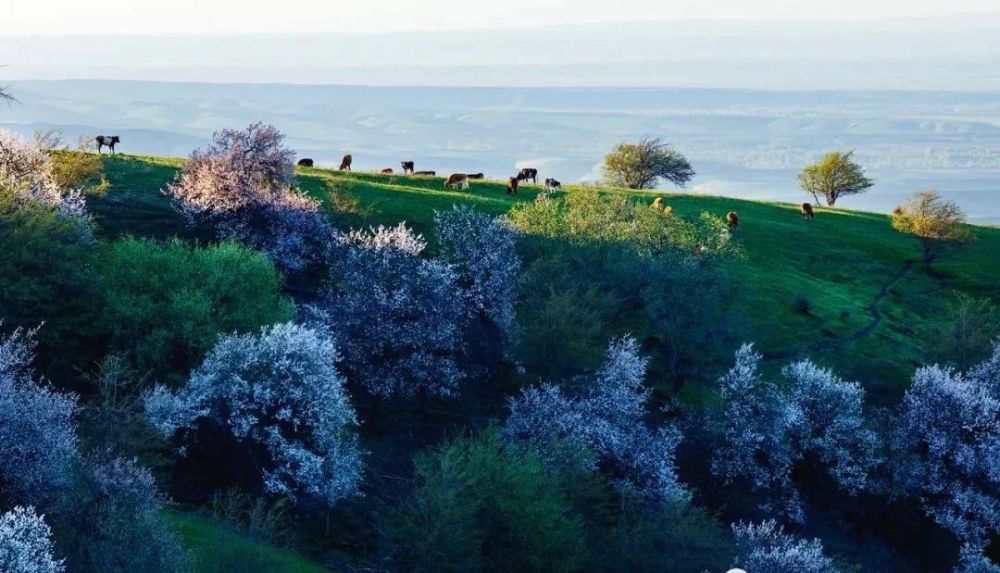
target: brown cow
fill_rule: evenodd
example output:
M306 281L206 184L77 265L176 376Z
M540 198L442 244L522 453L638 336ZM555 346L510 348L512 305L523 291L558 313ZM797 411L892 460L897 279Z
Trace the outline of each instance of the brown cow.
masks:
M394 172L395 171L391 168L385 168L381 170L382 175L383 174L393 174Z
M414 174L414 161L402 161L401 165L404 174Z
M466 174L458 173L452 173L447 179L445 183L445 188L456 188L464 191L469 189L468 177Z
M428 176L432 177L436 176L436 171L418 171L413 173L413 175L418 176Z
M302 167L306 167L310 168L314 167L314 160L310 158L303 158L298 161L298 166Z
M525 180L531 179L533 184L537 184L538 169L532 168L522 168L517 176L517 179L527 181Z
M468 179L475 180L480 180L484 179L484 174L482 173L472 173L474 174L469 174L467 175Z
M813 207L810 203L806 202L807 203L802 203L800 210L803 217L810 220L814 219L815 215Z
M519 183L520 181L519 177L508 177L507 192L508 194L517 195Z
M726 215L726 219L728 226L731 231L735 231L738 227L740 223L740 220L737 213L731 211Z
M348 154L343 157L339 170L342 171L346 171L350 172L353 159L351 154Z

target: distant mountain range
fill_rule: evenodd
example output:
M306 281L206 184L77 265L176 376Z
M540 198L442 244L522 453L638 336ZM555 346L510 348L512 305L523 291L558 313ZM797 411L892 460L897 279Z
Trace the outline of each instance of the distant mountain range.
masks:
M0 62L10 66L0 71L0 81L34 78L62 79L71 78L218 82L470 86L689 86L785 90L904 89L963 91L1000 91L1000 14L872 21L765 21L681 20L419 33L210 36L11 36L0 39Z

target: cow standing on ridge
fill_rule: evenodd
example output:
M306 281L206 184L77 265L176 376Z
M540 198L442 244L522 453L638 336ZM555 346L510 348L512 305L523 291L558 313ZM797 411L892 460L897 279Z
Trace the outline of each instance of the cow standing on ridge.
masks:
M116 153L115 152L115 145L120 143L120 137L116 135L112 136L99 135L95 139L98 149L98 153L100 154L104 145L110 148L112 154Z
M353 159L351 154L348 154L343 157L339 170L344 171L351 172L351 168Z
M403 170L404 175L407 174L414 174L414 161L402 161L401 166Z
M522 168L519 173L517 177L520 180L525 181L531 179L533 184L537 184L538 169L532 168Z

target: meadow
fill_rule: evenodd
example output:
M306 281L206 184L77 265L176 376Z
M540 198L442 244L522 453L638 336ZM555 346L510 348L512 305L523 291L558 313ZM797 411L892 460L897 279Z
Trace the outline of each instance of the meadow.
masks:
M807 356L849 378L863 383L875 404L894 403L906 388L915 368L925 363L928 349L939 335L938 329L957 293L1000 301L1000 228L971 226L975 241L947 253L927 273L917 262L920 256L913 239L891 229L888 216L843 208L818 208L816 220L803 220L798 205L744 200L688 193L640 192L601 187L602 194L623 194L639 202L651 202L658 196L681 217L696 217L704 211L721 217L731 210L739 213L740 225L735 234L742 254L727 263L735 280L735 318L742 323L747 341L753 341L768 360L777 363ZM433 252L433 214L459 203L496 216L506 213L515 205L533 202L541 187L524 185L516 197L507 194L503 182L473 180L469 192L445 190L442 178L385 175L367 172L344 173L320 168L299 168L300 189L322 202L338 228L405 223L429 238ZM101 233L110 238L128 234L156 238L176 236L206 240L210 235L187 226L161 191L173 179L183 162L179 159L119 155L104 159L110 187L104 195L89 200ZM698 401L708 380L686 386L686 398ZM570 185L565 188L567 195L585 188Z

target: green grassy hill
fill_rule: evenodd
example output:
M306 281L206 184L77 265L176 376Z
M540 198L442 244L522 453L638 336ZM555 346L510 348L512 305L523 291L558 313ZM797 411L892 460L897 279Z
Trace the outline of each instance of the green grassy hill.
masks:
M692 217L706 211L722 217L729 211L738 212L742 223L736 235L745 256L732 262L739 292L738 312L747 324L748 336L768 358L785 360L808 355L820 363L834 367L842 376L863 381L875 401L895 401L915 368L926 360L928 347L940 333L934 329L957 292L1000 300L1000 228L973 227L976 242L948 253L927 274L915 260L919 256L913 240L894 231L885 215L839 209L818 209L816 221L803 221L794 205L675 193L638 193L609 189L607 193L627 193L644 202L660 194L679 216ZM533 201L539 188L528 186L516 197L508 196L500 182L473 182L469 193L444 190L442 179L366 173L345 174L321 169L306 169L299 172L302 190L323 201L340 227L406 222L432 238L433 212L461 202L490 213L503 214L518 202ZM105 169L111 185L106 194L90 201L102 233L109 237L123 235L208 237L203 232L187 228L160 191L172 179L182 161L173 159L120 156L105 158ZM808 301L809 310L805 312L796 300Z

